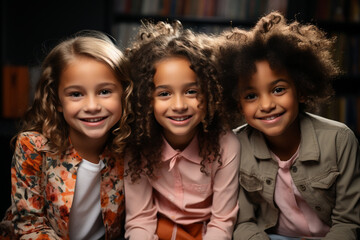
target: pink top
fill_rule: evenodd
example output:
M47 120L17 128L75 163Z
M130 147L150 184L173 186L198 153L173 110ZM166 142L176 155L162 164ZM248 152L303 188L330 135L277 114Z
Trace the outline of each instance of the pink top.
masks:
M310 208L299 192L293 181L289 170L293 163L299 155L299 147L297 151L288 161L281 161L273 152L272 155L278 162L279 166L275 189L275 197L274 195L275 202L280 210L279 218L278 222L277 233L281 235L293 237L324 237L330 228L320 220L315 211Z
M238 181L238 173L240 150L240 145L236 137L232 132L229 132L219 140L222 151L222 164L221 166L216 162L207 165L207 170L210 174L205 174L200 171L200 163L202 159L199 155L198 141L196 136L183 152L174 149L165 141L163 154L162 165L156 173L158 179L150 179L144 176L138 181L132 184L129 176L125 178L126 211L125 238L130 237L130 239L158 239L155 232L157 224L156 214L159 212L178 224L190 224L204 221L208 222L206 233L202 239L231 239L233 229L236 219L238 208L237 203ZM125 161L126 167L130 157L126 157Z

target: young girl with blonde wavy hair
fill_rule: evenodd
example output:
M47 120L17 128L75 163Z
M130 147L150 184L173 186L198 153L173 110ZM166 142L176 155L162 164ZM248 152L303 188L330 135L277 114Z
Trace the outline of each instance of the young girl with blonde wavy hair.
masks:
M24 118L20 133L16 137L15 150L11 167L12 190L11 195L12 205L8 210L1 225L3 236L12 237L22 239L117 239L123 236L124 202L123 175L123 152L125 139L130 135L130 128L128 124L129 108L129 99L132 89L132 84L127 75L127 60L108 36L98 31L84 31L71 38L63 41L51 50L42 64L42 73L38 83L34 101Z

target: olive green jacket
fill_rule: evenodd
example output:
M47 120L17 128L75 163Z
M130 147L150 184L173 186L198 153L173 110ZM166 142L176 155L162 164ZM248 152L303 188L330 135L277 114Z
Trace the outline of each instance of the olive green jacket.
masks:
M298 156L290 170L294 183L308 204L318 215L321 220L332 228L324 239L345 240L359 239L360 229L360 155L359 144L353 132L344 124L307 113L300 115L301 142ZM265 231L275 227L277 223L279 210L274 203L274 194L278 165L277 161L272 159L264 138L261 133L248 125L244 125L235 130L241 144L241 158L239 180L240 184L239 199L239 215L233 236L235 240L250 239L269 239Z

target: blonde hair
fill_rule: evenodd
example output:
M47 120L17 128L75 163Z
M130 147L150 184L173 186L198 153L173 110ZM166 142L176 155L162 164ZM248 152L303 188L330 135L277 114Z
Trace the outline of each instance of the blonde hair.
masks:
M62 41L50 51L43 62L41 75L36 90L33 103L26 113L22 122L21 132L28 131L36 131L41 133L50 140L51 145L55 148L55 151L63 151L69 146L68 133L68 126L62 114L57 109L60 104L58 96L58 88L60 80L60 76L63 71L72 60L80 56L94 59L107 65L112 70L122 86L123 92L121 100L122 106L122 116L119 122L112 131L112 142L110 142L112 150L118 153L122 153L124 146L124 140L129 136L131 131L128 123L131 110L129 99L133 86L128 74L128 62L124 55L112 41L110 37L98 31L93 31L92 30L79 32L72 37Z

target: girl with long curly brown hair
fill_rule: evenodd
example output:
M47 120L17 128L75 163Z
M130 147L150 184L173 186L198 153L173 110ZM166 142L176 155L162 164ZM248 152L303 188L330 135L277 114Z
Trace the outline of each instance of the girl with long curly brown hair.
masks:
M132 65L130 73L134 84L132 104L134 113L133 131L129 147L129 154L125 161L127 169L125 178L126 202L126 212L125 237L132 239L212 239L230 239L236 218L237 209L236 198L238 189L237 172L239 161L239 143L227 126L222 104L222 89L218 81L211 37L201 34L196 34L189 30L184 30L180 22L168 23L160 22L156 24L147 22L140 28L137 39L128 51L129 60Z
M21 131L16 137L15 150L11 169L12 181L12 205L7 212L0 228L5 238L5 229L17 239L100 239L117 239L123 236L124 213L123 152L126 138L130 135L130 127L127 122L130 111L129 99L132 89L132 83L128 75L128 61L109 36L97 31L83 31L61 42L50 51L42 65L42 73L38 83L34 101L24 118Z
M236 131L242 147L240 168L239 213L233 239L302 239L306 238L317 239L359 239L360 221L360 155L359 144L353 132L346 125L307 112L330 98L333 93L331 82L340 72L331 54L334 39L327 37L325 33L312 24L301 24L297 21L289 22L279 12L272 12L259 20L254 28L248 31L237 29L223 33L223 37L228 39L220 48L219 62L225 92L228 99L229 112L242 113L247 124L239 127Z

